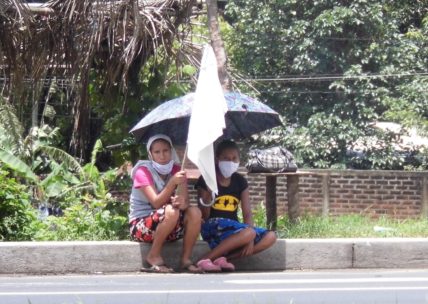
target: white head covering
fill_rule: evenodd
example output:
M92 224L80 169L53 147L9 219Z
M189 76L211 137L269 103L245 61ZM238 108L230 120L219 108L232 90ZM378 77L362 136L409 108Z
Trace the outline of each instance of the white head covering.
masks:
M159 139L162 139L166 141L170 144L171 150L172 159L174 162L175 163L180 165L180 160L172 143L171 138L166 135L162 134L158 134L149 138L149 139L146 146L148 154L150 160L152 160L152 156L150 150L150 148L153 142Z

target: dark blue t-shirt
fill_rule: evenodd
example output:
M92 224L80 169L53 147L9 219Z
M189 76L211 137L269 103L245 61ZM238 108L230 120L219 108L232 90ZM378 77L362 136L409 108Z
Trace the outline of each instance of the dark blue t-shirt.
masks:
M216 196L214 204L211 207L210 214L209 218L227 218L232 219L238 221L237 213L240 202L241 193L248 187L248 182L243 176L238 173L234 173L231 177L231 181L229 187L224 187L218 184L218 189L219 193ZM202 176L200 176L195 186L196 188L200 187L205 190L209 190Z

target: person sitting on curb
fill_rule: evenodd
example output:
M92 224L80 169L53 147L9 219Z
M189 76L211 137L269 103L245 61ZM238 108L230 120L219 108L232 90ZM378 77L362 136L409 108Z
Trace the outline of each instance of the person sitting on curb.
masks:
M236 172L239 166L240 157L239 154L239 149L236 143L230 140L224 140L218 144L215 154L217 185L218 183L218 193L213 204L209 207L200 206L202 211L203 221L201 232L203 240L207 242L211 250L206 254L202 258L196 265L206 272L231 271L235 271L235 266L227 260L234 260L243 257L253 255L269 248L275 243L277 238L275 232L262 228L253 226L252 212L249 197L248 182L242 175ZM213 199L211 193L202 176L196 182L196 187L198 191L198 196L205 205ZM244 223L239 222L238 217L238 208L240 204Z
M200 233L201 221L201 210L196 206L189 206L187 182L186 175L178 163L178 157L169 137L160 133L148 139L147 148L149 160L142 160L137 163L132 170L131 176L133 180L133 185L130 198L130 210L129 215L130 233L133 240L152 244L144 261L142 271L168 273L174 270L166 266L160 252L165 241L174 241L183 238L183 248L181 258L181 270L193 273L201 273L201 269L193 264L191 257L194 245Z

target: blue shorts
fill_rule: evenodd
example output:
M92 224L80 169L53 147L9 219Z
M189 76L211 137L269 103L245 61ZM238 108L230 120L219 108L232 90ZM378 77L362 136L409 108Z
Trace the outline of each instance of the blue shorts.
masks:
M239 222L231 219L223 218L211 218L202 224L201 230L201 234L204 241L206 241L211 249L215 248L217 246L224 240L230 236L239 232L244 229L249 227L249 225L244 223ZM256 231L256 236L254 242L256 244L263 238L268 231L267 229L259 227L251 227Z

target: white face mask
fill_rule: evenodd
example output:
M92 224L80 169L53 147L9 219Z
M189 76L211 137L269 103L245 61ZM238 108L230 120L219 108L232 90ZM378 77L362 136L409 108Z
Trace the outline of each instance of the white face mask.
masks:
M239 162L227 161L219 161L218 166L223 177L228 178L234 173L238 170L239 164Z
M171 173L174 163L173 159L172 161L171 159L169 163L163 165L156 162L152 160L152 164L154 168L158 173L162 175L166 175L170 173Z

